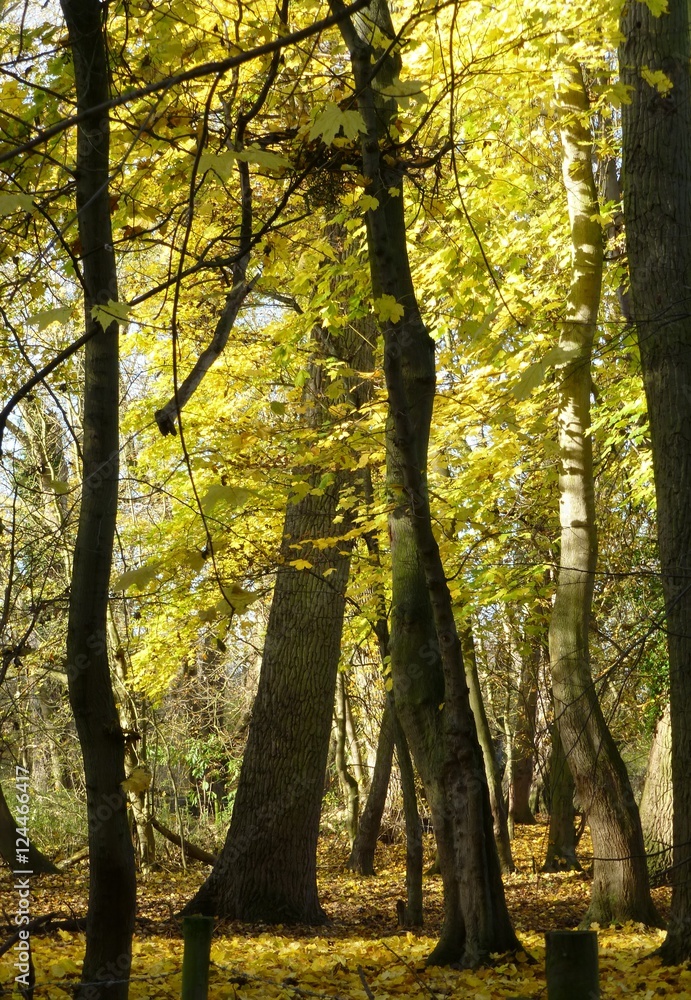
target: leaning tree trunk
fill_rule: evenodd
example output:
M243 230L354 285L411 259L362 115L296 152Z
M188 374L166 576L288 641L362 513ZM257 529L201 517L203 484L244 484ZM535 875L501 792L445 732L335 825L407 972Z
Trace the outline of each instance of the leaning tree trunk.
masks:
M512 857L507 810L502 788L502 783L492 741L490 729L481 688L477 665L473 635L470 628L464 628L462 635L463 657L470 700L483 757L488 784L495 839L502 871L506 873L515 871L515 867Z
M124 779L124 742L111 685L107 645L107 605L118 497L119 415L118 325L114 320L105 329L91 310L118 298L109 206L109 122L103 108L92 114L89 110L109 100L107 49L104 28L105 7L96 0L61 0L74 66L78 111L85 116L78 126L75 179L87 332L95 333L85 346L85 379L83 413L83 486L69 604L66 669L71 703L84 762L89 832L90 888L82 982L91 983L110 979L118 981L108 987L88 986L81 993L94 999L107 995L112 1000L127 1000L135 910L135 872L125 797L119 785Z
M0 856L12 871L16 870L19 866L17 858L17 823L5 799L2 787L0 787ZM54 863L39 850L34 843L30 841L25 868L32 874L58 874L59 870Z
M590 133L583 121L589 107L580 67L564 66L557 80L557 94L561 109L561 132L563 151L563 176L567 194L573 252L572 279L559 343L566 362L561 366L558 409L561 548L557 587L549 634L550 656L556 719L565 754L574 777L578 797L587 815L593 842L594 862L591 902L584 922L636 921L659 923L650 895L640 822L626 769L607 726L592 679L588 634L597 556L592 450L590 430L591 352L599 305L602 267L602 238L593 173Z
M658 722L650 752L644 786L640 804L640 814L650 878L657 884L663 881L671 870L672 860L673 828L672 737L669 704Z
M394 725L392 705L387 697L380 727L375 762L369 791L364 809L360 818L357 834L353 844L347 866L351 871L368 876L374 875L374 859L382 818L384 812L392 768L394 745Z
M282 551L283 563L278 569L264 647L260 677L229 832L212 873L185 910L239 920L313 924L324 923L325 916L318 899L316 880L316 849L335 693L349 561L344 544L320 548L313 543L336 535L337 487L331 484L320 496L310 493L286 509ZM290 562L299 558L311 564L308 569L296 569Z
M437 836L445 897L445 920L441 939L430 958L430 962L477 965L492 953L518 948L508 914L493 835L491 811L481 751L477 740L450 596L432 526L425 479L428 440L435 386L433 343L421 319L414 292L407 253L401 169L396 158L380 156L380 145L389 142L388 125L396 110L395 101L380 92L392 84L400 67L399 57L379 47L381 38L394 39L395 33L385 0L373 0L364 14L339 22L349 50L359 107L366 129L361 141L362 171L377 205L367 210L367 235L373 291L382 311L399 305L397 321L383 320L386 383L389 394L389 425L387 437L387 478L394 505L389 521L393 572L391 662L396 706L425 787ZM343 14L342 0L331 0L333 11Z
M264 646L260 677L231 822L225 845L210 876L183 912L214 914L227 919L284 923L323 923L326 918L318 899L316 880L316 850L337 678L351 542L338 540L349 528L338 508L340 492L350 474L339 472L328 486L322 487L324 468L301 470L314 488L300 500L287 506L281 551ZM356 373L372 369L372 349L368 337L353 325L346 331L313 331L320 346L305 393L307 408L306 421L316 428L328 418L323 416L329 379L319 359L335 351ZM346 379L350 401L356 409L365 401L369 387L355 377ZM338 240L336 229L329 235Z
M688 579L691 562L691 312L688 301L691 278L691 107L689 16L687 0L670 0L666 12L655 18L645 4L632 0L624 6L620 55L621 79L629 89L630 103L622 104L624 209L631 291L650 423L657 505L658 539L669 653L674 811L674 836L671 913L667 936L661 950L664 960L678 964L691 958L691 685L691 584ZM661 74L657 87L649 74Z

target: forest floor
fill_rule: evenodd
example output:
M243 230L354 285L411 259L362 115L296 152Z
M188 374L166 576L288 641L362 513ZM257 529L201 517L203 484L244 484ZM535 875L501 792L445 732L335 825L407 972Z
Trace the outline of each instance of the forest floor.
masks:
M338 837L323 838L320 847L320 897L331 923L321 928L218 924L211 949L210 1000L284 1000L302 998L357 1000L396 998L456 997L483 1000L545 998L544 931L576 927L587 907L590 885L587 873L540 874L546 846L546 826L519 827L513 849L517 872L505 878L508 905L526 954L497 956L492 966L471 972L424 967L424 958L433 948L442 917L441 879L436 875L424 878L426 926L421 931L403 932L396 926L396 901L404 896L404 845L379 846L375 878L362 879L343 870L348 846ZM137 927L130 984L130 1000L179 1000L182 956L181 924L175 915L204 879L209 869L195 865L184 871L172 855L160 870L140 877ZM66 1000L78 980L84 941L83 932L69 928L86 911L88 888L85 864L65 875L39 878L33 887L31 917L55 913L46 930L32 934L32 952L36 973L35 1000ZM598 929L602 998L671 996L691 1000L691 971L685 967L664 967L651 954L663 939L663 932L632 924ZM0 946L15 929L13 880L2 872L0 896L4 916ZM15 948L0 958L0 996L20 995L13 990ZM667 915L669 890L657 889L653 895L662 914ZM584 836L579 856L587 869L590 843ZM426 848L431 863L432 843L429 837Z

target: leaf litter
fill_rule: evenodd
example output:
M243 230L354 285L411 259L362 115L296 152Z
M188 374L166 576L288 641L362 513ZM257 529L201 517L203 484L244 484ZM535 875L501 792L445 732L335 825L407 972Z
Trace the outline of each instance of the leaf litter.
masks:
M319 895L331 921L325 927L252 925L219 921L212 941L209 995L212 1000L298 1000L303 997L327 1000L382 1000L460 997L469 1000L546 999L544 931L576 927L588 905L590 882L583 872L548 874L539 872L546 847L546 827L519 827L513 849L517 871L504 879L509 906L525 953L494 957L490 966L472 970L425 967L425 959L435 945L443 914L441 877L425 876L425 928L406 932L396 926L396 901L405 895L405 845L378 845L376 877L364 878L346 871L347 842L332 835L322 839L319 850ZM140 877L138 913L129 993L131 1000L176 1000L180 997L182 957L181 921L174 915L194 893L209 871L199 865L183 872L165 864L162 869ZM32 935L32 951L36 974L35 1000L71 998L81 970L85 934L54 925L85 915L88 893L88 878L84 868L77 874L41 877L33 887L32 915L55 912L55 921L46 925L48 932ZM602 998L642 998L673 997L691 1000L691 971L685 966L663 966L652 953L662 942L665 933L636 924L598 929ZM12 880L5 874L0 881L6 921L3 938L17 929L10 923ZM0 974L1 995L13 995L15 973L7 951ZM669 911L669 891L661 888L653 893L662 913ZM581 845L585 867L590 843L584 837ZM433 843L426 837L427 862L432 862Z

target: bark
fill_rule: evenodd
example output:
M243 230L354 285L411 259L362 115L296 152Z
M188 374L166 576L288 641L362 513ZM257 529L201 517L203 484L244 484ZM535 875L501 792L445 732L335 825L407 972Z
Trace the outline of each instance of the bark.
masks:
M34 874L44 873L51 874L58 874L59 870L54 863L39 850L33 842L29 842L28 855L24 855L27 859L26 865L19 863L16 851L18 844L17 823L6 801L2 788L0 786L0 855L5 862L12 871L25 867L29 873ZM23 841L20 846L25 847Z
M691 959L691 727L687 722L691 716L691 586L688 579L691 553L691 324L688 291L691 281L691 103L689 17L687 0L670 0L667 11L655 18L644 4L631 1L622 14L620 58L621 79L629 88L631 103L622 104L624 208L631 290L651 431L658 525L658 541L666 616L670 678L670 712L672 735L672 777L674 797L672 900L668 934L660 952L665 960L676 964ZM663 94L644 80L643 69L663 72L673 86Z
M230 919L290 923L323 923L326 917L318 901L316 881L316 851L324 781L332 719L350 553L341 545L319 549L311 542L334 536L338 489L330 485L320 497L310 494L288 507L284 524L283 563L278 570L264 647L261 671L229 832L215 868L184 913L198 912ZM300 570L288 564L299 557L312 563L310 570Z
M264 646L260 677L230 827L224 846L213 872L183 912L216 914L223 918L281 923L323 923L326 918L318 899L316 880L316 850L336 687L351 542L333 541L348 531L347 520L337 514L340 488L348 481L346 473L338 473L331 484L322 488L323 468L299 471L315 489L287 507L280 558ZM372 346L366 331L352 326L344 331L315 330L313 335L319 345L310 380L305 388L306 422L316 428L322 421L328 378L317 358L334 353L358 372L371 369ZM360 380L348 386L349 399L356 408L362 403L368 387ZM310 566L298 570L291 562L304 559ZM337 243L338 232L329 233ZM319 544L329 538L333 544Z
M387 698L380 728L375 761L369 793L360 820L358 830L347 865L349 869L359 874L369 876L374 875L374 859L378 837L387 797L393 760L394 742L393 707Z
M346 685L345 691L346 729L349 751L351 756L353 771L360 790L365 791L369 784L368 776L364 766L362 754L359 742L357 736L357 731L352 709L352 702Z
M668 705L656 728L651 748L643 791L640 804L640 813L645 847L648 857L648 868L651 878L658 884L666 880L672 864L673 821L672 743L671 736L670 713Z
M591 133L582 120L589 107L580 67L564 66L557 81L557 95L560 106L564 180L570 217L573 259L571 285L559 344L568 359L560 370L558 412L561 545L560 564L549 638L556 720L564 750L574 778L578 798L587 815L593 842L594 863L591 902L583 923L636 920L650 925L660 923L650 897L640 821L626 769L605 721L592 678L588 634L597 557L592 448L590 432L591 353L599 306L602 268L602 237L592 165Z
M550 872L582 869L576 855L576 841L574 796L575 790L574 780L567 762L557 726L553 724L551 728L552 736L552 750L549 768L549 788L550 802L548 845L543 871Z
M336 727L336 744L335 763L346 805L346 825L350 841L351 851L357 834L359 816L359 787L357 779L349 772L346 756L347 734L346 716L347 710L347 694L345 686L344 674L340 672L338 678L336 688L335 717Z
M536 822L530 807L530 794L533 780L535 747L535 726L538 690L537 681L542 650L538 644L532 650L524 648L521 654L521 670L516 717L516 725L512 739L513 748L508 791L508 812L513 823L531 825Z
M413 763L403 730L394 708L393 723L395 744L401 780L406 838L406 903L403 913L402 927L422 926L424 921L422 880L423 874L423 855L422 824L418 806Z
M501 777L495 754L478 673L473 636L470 628L465 628L462 635L463 657L471 705L480 743L488 785L493 821L494 835L502 871L507 873L515 870L512 855L505 798L503 794Z
M401 65L398 56L377 47L376 38L394 39L395 33L385 0L374 0L363 15L339 24L350 53L359 108L367 131L361 139L362 171L378 206L367 211L367 236L374 297L391 296L404 310L398 322L383 321L386 383L389 395L389 426L387 436L387 479L394 506L389 522L393 573L391 660L396 708L425 787L432 813L440 856L445 898L445 919L441 939L428 961L473 966L487 959L490 953L511 950L518 946L508 915L493 835L491 811L481 752L476 735L450 597L432 527L425 480L428 439L435 385L433 342L423 324L416 301L407 254L402 177L395 158L380 156L380 144L388 142L388 123L396 110L395 102L380 92L394 81ZM334 12L343 13L341 0L331 0ZM372 64L378 69L373 80Z
M110 1000L127 1000L135 910L135 878L133 852L121 782L124 778L124 743L112 690L107 647L107 608L118 493L119 430L118 425L119 387L118 328L114 321L105 329L92 315L92 309L118 297L109 207L109 122L105 113L89 114L90 109L109 99L108 64L104 25L105 10L98 0L61 0L74 64L78 111L85 116L77 127L76 193L87 333L94 332L85 347L84 372L82 497L74 556L67 631L67 674L70 699L84 762L89 830L89 902L82 981L91 983L111 979L120 981L108 987L89 986L80 992L93 1000L107 995Z

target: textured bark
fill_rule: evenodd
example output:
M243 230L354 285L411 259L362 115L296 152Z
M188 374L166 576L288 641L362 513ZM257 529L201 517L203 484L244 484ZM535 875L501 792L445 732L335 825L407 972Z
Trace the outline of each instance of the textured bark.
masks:
M640 813L645 847L648 857L648 869L651 877L657 884L664 881L672 866L673 819L672 745L669 704L656 728L650 752L644 787L640 804Z
M567 762L557 726L553 724L551 728L552 736L552 750L549 767L549 793L550 801L548 846L543 870L549 872L569 870L580 870L581 866L576 855L576 843L574 795L575 789L574 780Z
M674 840L671 912L667 937L661 949L664 960L677 963L691 959L691 670L691 586L688 575L691 564L691 312L688 299L691 280L691 102L689 19L687 0L671 0L666 12L655 18L645 4L631 1L623 10L620 56L621 79L630 89L630 103L622 105L624 197L625 224L634 318L636 323L651 432L658 521L658 541L666 615L669 658L674 802ZM662 70L673 86L664 95L645 81L642 69Z
M110 1000L127 1000L135 908L134 860L124 794L119 786L124 776L124 743L112 690L107 647L107 606L118 497L119 415L118 326L114 321L105 330L92 315L92 309L117 299L117 279L109 209L109 122L105 113L89 114L89 110L109 99L107 50L103 22L106 10L98 0L61 0L74 64L78 111L86 114L77 131L76 193L87 333L94 332L85 347L84 371L82 496L73 566L67 633L67 672L69 696L83 756L89 829L89 901L82 981L91 983L111 979L119 981L108 987L89 986L80 992L93 1000L107 995Z
M426 790L438 843L445 898L445 920L440 941L428 961L477 965L494 952L510 951L518 946L508 915L493 835L491 811L481 752L477 739L450 597L432 527L425 480L428 439L435 385L434 349L416 302L407 254L402 176L394 158L380 156L380 144L388 142L388 123L396 110L395 102L380 92L392 83L400 68L400 57L377 47L378 39L396 37L385 0L375 0L354 23L345 19L340 26L350 53L359 107L366 129L361 141L362 171L378 206L367 212L368 246L374 296L389 295L405 310L398 323L383 322L386 382L389 395L389 424L387 436L387 480L394 507L389 521L393 574L391 658L396 708ZM342 13L341 0L331 0L332 10ZM373 60L378 68L372 79Z
M502 783L492 741L491 733L484 703L478 672L472 632L466 627L462 635L463 658L471 705L480 743L488 785L493 821L494 835L502 871L506 873L514 871L515 867L512 857L506 805L502 788Z
M387 797L393 760L394 742L393 708L387 699L382 719L377 746L376 756L369 793L360 820L357 834L347 865L350 870L362 875L374 875L374 859L378 837Z
M261 670L229 833L214 870L184 912L198 912L230 919L291 923L322 923L326 919L318 899L316 881L316 852L324 779L332 719L349 561L349 555L343 545L318 549L310 541L334 536L338 490L332 485L320 497L310 494L287 509L282 553L284 562L278 570L265 641ZM288 564L299 557L313 564L310 570L299 570Z
M13 871L19 868L16 852L17 842L17 823L6 801L2 788L0 786L0 855L7 865ZM30 841L28 859L25 868L33 874L45 873L54 874L59 873L59 868L36 847L34 843Z
M323 923L326 918L318 899L316 881L316 849L336 686L351 541L320 546L321 539L333 539L348 531L347 521L336 521L339 493L347 474L338 472L331 484L287 506L280 559L264 646L260 677L230 826L225 844L213 872L183 912L216 914L224 918L282 923ZM334 353L358 372L371 369L372 347L366 328L341 331L314 330L314 338L319 346L305 390L306 422L317 428L324 419L324 394L329 380L318 359ZM357 407L365 400L368 388L354 378L348 398ZM302 471L314 487L320 486L324 469ZM299 559L311 565L300 570L289 564ZM329 234L337 242L338 232Z
M567 195L573 251L572 280L559 344L568 359L561 368L558 410L561 549L557 587L549 634L550 654L556 722L580 803L586 812L592 835L594 860L591 902L584 922L636 921L659 923L650 895L640 822L626 769L606 724L592 678L588 634L597 557L592 448L590 432L591 352L599 305L602 267L602 237L592 165L590 130L582 123L588 104L580 67L562 68L556 86L560 106L564 181Z

